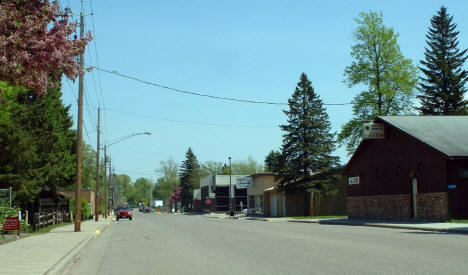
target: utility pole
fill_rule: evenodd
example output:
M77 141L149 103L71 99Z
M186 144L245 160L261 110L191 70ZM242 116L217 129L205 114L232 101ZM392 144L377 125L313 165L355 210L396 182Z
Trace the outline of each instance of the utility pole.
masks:
M112 179L112 196L113 208L115 208L115 189L116 191L114 178L115 174L115 168L113 168Z
M100 203L100 199L99 201L100 195L100 107L98 107L98 112L97 133L97 154L96 158L97 168L96 185L95 204L95 221L99 221Z
M81 190L82 170L81 172L82 164L82 146L83 138L82 140L83 122L83 106L84 68L84 52L82 52L79 57L80 63L80 68L82 72L79 77L79 86L78 109L77 136L77 143L76 147L77 151L76 176L75 203L75 219L74 232L81 232ZM83 0L81 0L80 25L80 38L83 38L84 34L84 23L83 4Z
M111 190L111 183L112 183L111 179L112 173L111 158L109 156L109 185L108 183L109 193L108 193L110 196L111 192L110 194ZM108 209L110 213L111 210L111 206L109 203L109 207ZM107 202L109 201L108 199Z
M106 153L107 145L104 145L104 178L103 189L104 197L103 195L104 201L104 218L108 219L107 218L107 203L108 199L107 192L107 182L106 184L107 178L107 155Z

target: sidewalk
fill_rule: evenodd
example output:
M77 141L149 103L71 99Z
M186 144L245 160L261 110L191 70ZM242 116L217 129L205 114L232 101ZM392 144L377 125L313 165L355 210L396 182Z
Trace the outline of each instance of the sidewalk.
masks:
M98 223L93 220L86 221L81 223L81 232L74 232L74 224L64 226L53 229L50 233L39 234L19 239L0 246L0 274L61 274L64 269L72 262L77 254L93 239L110 225L112 218L106 219L100 218Z
M311 223L329 225L365 226L374 227L391 228L413 230L417 230L441 232L465 234L468 234L468 224L459 223L437 222L406 221L375 220L359 219L336 218L322 219L293 219L289 217L272 217L248 216L242 215L236 215L235 219L244 220L254 220L274 222ZM226 214L222 213L203 214L203 217L212 218L229 218Z
M459 223L439 222L406 221L402 221L378 220L356 219L350 219L339 218L335 219L318 219L288 220L288 222L305 223L316 223L330 225L366 226L373 227L394 228L399 229L418 230L429 231L442 232L453 233L468 234L468 224Z

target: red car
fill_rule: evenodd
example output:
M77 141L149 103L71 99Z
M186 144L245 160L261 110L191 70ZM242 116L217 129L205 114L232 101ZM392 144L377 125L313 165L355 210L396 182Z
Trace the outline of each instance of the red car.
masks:
M119 219L124 218L129 218L127 219L132 220L132 209L129 207L120 207L116 209L116 220L119 221Z

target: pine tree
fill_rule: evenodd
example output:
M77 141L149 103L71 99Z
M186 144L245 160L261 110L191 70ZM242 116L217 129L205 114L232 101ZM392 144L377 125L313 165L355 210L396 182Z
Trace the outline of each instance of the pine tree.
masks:
M188 210L193 200L193 189L198 186L200 165L195 155L190 147L186 153L186 159L181 163L180 170L180 185L181 189L180 193L181 203L181 207L186 210Z
M467 109L467 101L463 99L466 91L465 83L468 81L468 75L467 71L463 69L463 65L467 58L467 49L460 51L458 47L456 24L452 22L453 17L448 14L445 7L441 7L437 14L431 18L431 26L427 35L427 45L425 53L425 60L421 60L422 67L420 68L424 75L420 80L420 94L418 97L422 106L418 108L422 114L437 115L445 115L466 113Z
M335 147L334 134L330 133L331 129L331 125L326 111L323 107L323 102L315 92L305 73L303 73L291 99L289 99L289 110L284 112L288 118L288 124L280 126L285 133L283 134L282 157L283 166L279 172L280 188L288 192L292 192L300 190L319 192L328 189L327 185L331 178L316 178L313 174L327 172L337 165L339 159L331 155Z

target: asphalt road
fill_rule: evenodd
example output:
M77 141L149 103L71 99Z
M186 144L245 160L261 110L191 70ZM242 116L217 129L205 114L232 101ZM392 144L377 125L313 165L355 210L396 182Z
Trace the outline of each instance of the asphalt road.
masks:
M468 274L468 235L366 227L241 220L217 219L195 216L160 214L140 214L135 210L133 221L123 220L114 223L104 232L98 236L69 268L66 274L272 274Z

